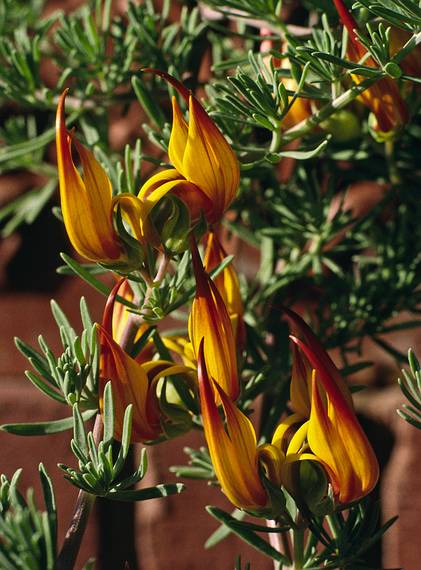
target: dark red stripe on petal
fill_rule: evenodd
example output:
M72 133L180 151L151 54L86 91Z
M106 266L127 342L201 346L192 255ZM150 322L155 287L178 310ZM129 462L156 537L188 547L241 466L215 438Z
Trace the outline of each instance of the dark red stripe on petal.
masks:
M162 78L172 85L176 89L186 102L188 105L189 101L189 97L191 93L182 83L168 73L164 71L153 68L144 68L140 70L145 73L152 73Z
M113 335L112 330L112 320L114 308L116 297L120 288L127 279L122 277L116 284L111 291L108 297L104 310L102 322L103 327L111 337L111 339Z

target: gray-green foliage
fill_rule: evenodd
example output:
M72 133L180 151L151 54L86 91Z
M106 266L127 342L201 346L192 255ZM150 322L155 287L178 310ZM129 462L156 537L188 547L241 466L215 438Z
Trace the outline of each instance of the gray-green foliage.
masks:
M104 390L103 401L103 420L98 417L96 427L103 421L104 430L102 438L99 442L95 431L86 433L83 418L76 403L73 408L74 417L73 428L74 436L71 442L71 448L78 461L79 470L60 464L61 469L65 472L65 478L78 488L90 494L120 501L139 501L162 497L181 492L185 486L181 483L171 484L160 484L153 487L141 489L132 488L142 480L147 471L147 464L146 449L142 450L138 468L134 473L123 479L119 478L126 461L130 449L132 426L132 405L128 406L124 414L121 442L116 459L113 455L114 428L114 408L111 384L109 381Z
M26 374L30 381L49 397L61 403L71 405L78 402L83 410L97 410L98 352L98 344L96 330L92 321L84 297L80 303L81 320L84 328L82 333L79 337L70 324L66 316L57 303L52 300L51 305L53 315L60 333L63 349L63 353L57 358L41 334L38 340L42 352L39 352L20 339L15 340L17 348L29 361L37 373L27 371Z
M39 464L39 472L44 498L45 510L41 511L37 508L34 497L33 489L29 489L25 498L17 489L22 469L17 470L10 481L2 474L0 478L0 565L5 570L52 570L56 569L57 529L57 514L54 493L51 480L42 464Z
M165 124L165 115L154 102L155 79L145 74L140 84L137 78L142 68L155 67L171 71L180 76L188 73L193 85L197 79L199 56L204 48L205 23L200 22L198 10L183 9L178 22L172 22L167 18L171 2L165 1L162 10L157 10L151 0L143 3L129 2L126 16L110 17L111 1L96 0L67 15L58 10L46 18L39 18L44 2L29 3L13 1L2 3L3 9L0 13L0 27L3 31L0 40L0 105L18 104L18 109L0 126L0 137L3 143L0 153L0 173L22 168L36 174L45 174L50 180L46 185L12 203L0 212L0 220L9 219L8 224L3 227L3 235L9 235L23 221L31 223L39 209L52 198L57 182L55 167L51 167L48 150L54 138L54 117L58 96L67 84L72 90L67 100L68 117L66 125L70 126L77 121L88 144L92 146L107 170L116 190L137 191L140 180L140 164L142 159L160 164L159 158L141 155L140 141L134 141L132 162L131 148L127 144L121 164L119 155L110 149L108 111L111 106L122 112L139 98L149 116L161 127ZM60 76L53 86L50 78L53 70ZM49 73L42 73L41 68L48 61Z
M410 424L419 429L421 429L421 368L418 360L413 350L411 348L408 353L408 359L410 370L402 370L403 377L398 379L399 385L408 402L403 404L397 411L400 417L401 417Z

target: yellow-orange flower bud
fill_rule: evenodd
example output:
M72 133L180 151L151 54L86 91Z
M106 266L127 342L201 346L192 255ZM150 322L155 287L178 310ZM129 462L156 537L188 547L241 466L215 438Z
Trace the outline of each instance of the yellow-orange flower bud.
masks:
M56 127L57 159L60 188L61 206L64 222L69 238L73 246L78 253L89 260L110 263L118 261L124 254L118 237L113 227L112 214L112 190L110 181L105 172L92 153L81 144L66 129L64 115L64 104L67 90L60 96L57 110ZM83 180L73 162L71 149L72 143L75 145L81 161L84 175Z
M171 435L171 429L174 435L189 428L191 424L188 410L183 410L183 422L175 425L171 416L171 406L166 406L165 413L161 408L157 392L159 380L180 374L188 374L192 372L184 366L163 360L157 360L137 362L115 341L112 334L115 298L122 282L116 284L111 293L104 311L103 324L97 326L99 334L100 353L99 376L100 410L102 414L103 395L106 384L111 381L114 405L114 433L116 439L121 439L123 427L124 413L130 403L133 407L131 442L147 442ZM175 417L179 420L179 414L175 413Z
M310 450L325 467L339 502L346 503L359 499L369 493L377 482L379 474L378 462L371 446L357 419L349 390L336 367L311 330L300 317L291 311L286 312L301 338L290 336L293 341L305 355L313 370L311 388L311 404L307 438Z
M172 84L185 100L189 108L189 123L185 120L176 99L173 97L173 123L169 145L169 157L176 170L159 173L140 190L139 197L152 207L167 192L174 191L179 198L185 201L190 210L193 218L197 217L197 213L202 211L209 223L217 222L234 199L239 185L239 163L235 154L218 128L195 97L178 81L167 73L157 70L144 70L153 72Z
M196 294L193 302L189 319L189 335L196 358L198 358L199 348L202 338L205 338L205 356L209 372L212 378L216 379L223 390L233 401L237 398L240 390L237 367L237 350L234 333L228 312L224 302L215 284L204 270L196 245L192 246L193 265L196 281Z
M258 511L265 508L269 501L267 494L260 479L255 430L251 422L235 405L232 400L215 380L209 377L205 360L206 340L201 339L198 357L198 368L199 388L204 431L214 469L223 491L230 501L239 508L254 511ZM226 429L219 413L215 400L215 390L222 404L226 420Z
M239 344L242 345L245 337L245 330L243 318L244 309L240 291L238 276L231 262L225 269L214 278L214 282L224 302L231 320ZM216 236L215 232L211 231L208 235L208 239L206 245L204 259L204 270L208 273L217 267L227 256L226 252Z
M382 133L391 133L405 124L408 119L408 112L395 81L389 77L385 77L380 79L360 95L359 99L371 110L377 121L376 129ZM348 11L343 0L334 0L337 11L344 26L347 28L350 41L348 45L348 56L353 62L357 62L363 58L367 53L355 33L358 28L357 24L352 16ZM364 60L364 65L372 67L379 67L371 56ZM353 73L354 82L358 84L362 82L364 78Z

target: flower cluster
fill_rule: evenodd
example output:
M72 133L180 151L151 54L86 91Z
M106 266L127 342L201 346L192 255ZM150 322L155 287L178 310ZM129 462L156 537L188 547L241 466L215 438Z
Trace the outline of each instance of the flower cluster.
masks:
M270 444L257 445L255 431L251 422L219 384L216 378L209 375L202 341L199 357L199 384L205 433L216 474L223 490L234 505L252 512L277 515L276 504L271 504L271 494L265 482L278 486L284 486L300 504L315 508L326 496L329 483L334 498L342 505L359 499L371 491L378 479L378 464L373 451L356 417L349 390L332 361L311 330L295 312L285 310L298 336L290 335L293 342L293 369L291 387L291 406L294 413L281 420L274 433ZM308 461L321 475L319 489L310 496L306 488L305 465ZM226 426L220 416L215 402L214 393L218 394L223 406Z
M177 101L173 97L173 122L168 152L173 168L159 172L146 181L137 195L121 194L113 197L110 180L93 155L66 129L64 119L65 92L60 99L57 115L57 144L61 199L64 222L72 244L80 255L124 273L141 267L147 246L166 256L171 232L162 239L170 223L166 218L158 224L155 212L165 213L162 203L169 196L181 201L188 214L188 221L182 241L191 251L196 290L191 306L186 336L164 337L164 346L179 362L161 357L153 343L147 342L136 357L129 354L125 337L127 321L136 317L122 304L115 302L119 293L125 302L134 302L134 293L126 279L120 280L113 289L105 309L102 324L97 326L100 348L100 410L106 382L111 381L115 399L115 436L121 439L125 407L133 405L132 441L154 442L177 435L191 428L195 411L187 404L198 396L204 431L215 472L224 493L239 508L271 518L279 514L270 488L285 488L302 508L317 509L329 495L339 504L351 503L369 493L378 480L378 466L374 453L355 415L350 392L335 366L311 330L297 314L286 309L292 328L293 365L291 387L291 414L280 421L270 442L258 445L254 426L239 406L241 391L239 361L245 341L244 311L237 274L230 263L213 280L209 274L227 258L213 225L219 221L235 197L239 183L239 163L228 143L195 97L181 84L166 73L150 70L166 79L179 93L188 105L189 121L185 120ZM208 224L203 263L197 246L194 227L203 218ZM72 144L78 152L83 170L83 179L72 161ZM136 342L148 329L147 323L137 323ZM309 491L307 479L316 475L317 485Z
M390 77L386 76L376 82L369 88L360 95L361 102L369 108L375 117L374 129L384 136L391 135L408 121L408 112L405 104L402 98L396 81ZM351 61L357 63L363 61L365 66L376 68L378 65L371 56L368 56L367 51L361 42L358 36L358 26L354 19L345 6L343 0L333 0L343 25L347 28L349 39L347 50L347 55ZM364 78L357 74L352 74L353 79L356 84L360 83ZM398 32L394 35L396 44L397 37L401 35Z

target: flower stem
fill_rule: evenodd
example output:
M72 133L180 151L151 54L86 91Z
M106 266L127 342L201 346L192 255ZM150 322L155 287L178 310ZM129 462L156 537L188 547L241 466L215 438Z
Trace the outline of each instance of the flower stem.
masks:
M278 152L281 146L283 141L281 127L282 126L278 125L277 126L272 132L272 137L271 144L269 150L269 152L274 153Z
M269 533L269 541L272 547L279 552L285 555L285 558L288 559L288 563L292 559L290 546L288 536L286 532L281 532L279 533ZM282 563L277 560L273 560L274 570L288 570L293 568L290 564L288 565ZM278 526L278 522L275 520L267 520L266 523L267 527L275 528Z
M390 180L393 185L399 185L401 182L401 178L395 160L394 143L393 139L385 140L384 146L385 156L388 165L389 175Z
M96 496L80 490L76 501L74 513L57 560L57 570L73 570L86 528L88 519ZM114 561L107 559L105 566L113 569L117 563L124 563L127 558L131 557L131 568L135 569L137 565L134 544L128 544L132 541L130 537L134 538L134 508L132 504L123 505L124 511L119 503L105 502L102 506L102 519L118 524L119 530L123 529L124 544L119 544L119 548L113 548ZM120 340L120 345L126 352L130 353L138 330L143 321L142 315L130 313L124 330ZM164 277L170 260L167 256L162 255L154 281L148 285L144 300L143 307L147 304L154 286L158 285ZM103 426L101 416L97 414L93 431L95 444L98 445L101 438ZM132 467L132 453L128 454L127 462Z
M294 570L302 570L304 562L304 528L297 528L293 530L294 559Z
M283 135L283 144L301 137L310 132L313 128L321 123L331 116L333 113L349 104L353 100L373 84L379 78L368 78L359 84L355 84L349 89L327 104L310 117L302 121L288 130Z
M170 258L164 254L161 258L158 267L157 272L153 281L147 288L143 303L143 312L148 311L147 306L149 302L151 296L153 292L154 287L159 285L164 277L170 261ZM133 315L138 316L141 321L142 317L139 315Z

